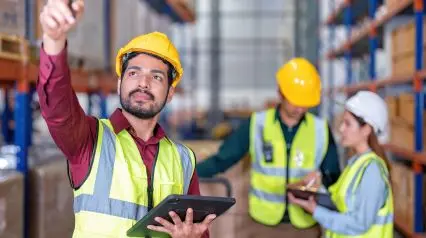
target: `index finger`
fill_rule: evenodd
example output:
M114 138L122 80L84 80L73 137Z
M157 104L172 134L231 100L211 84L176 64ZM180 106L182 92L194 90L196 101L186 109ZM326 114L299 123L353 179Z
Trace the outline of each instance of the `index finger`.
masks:
M185 223L190 224L194 223L193 222L193 210L192 208L188 208L186 213L185 222Z
M67 17L68 21L75 21L74 20L74 15L72 11L71 5L73 1L69 0L70 1L61 2L57 3L57 4L59 11ZM69 22L71 23L73 22Z

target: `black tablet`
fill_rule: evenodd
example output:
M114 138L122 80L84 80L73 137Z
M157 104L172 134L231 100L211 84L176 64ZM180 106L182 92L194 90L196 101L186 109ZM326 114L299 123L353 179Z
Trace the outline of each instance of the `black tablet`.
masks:
M170 237L169 235L164 233L153 231L147 228L148 225L161 225L155 221L155 217L161 217L171 222L173 222L169 215L170 210L176 212L183 222L185 218L187 209L192 208L194 212L193 215L193 220L195 224L201 222L210 214L216 214L216 218L220 216L235 204L235 199L230 197L217 197L207 196L185 195L169 195L157 206L150 211L150 212L127 231L127 236L132 237L144 237L146 236L154 238Z
M309 199L309 197L313 196L318 205L325 207L331 210L337 211L337 209L329 194L323 193L314 192L314 191L295 189L291 188L287 188L287 192L291 192L296 198L307 200Z

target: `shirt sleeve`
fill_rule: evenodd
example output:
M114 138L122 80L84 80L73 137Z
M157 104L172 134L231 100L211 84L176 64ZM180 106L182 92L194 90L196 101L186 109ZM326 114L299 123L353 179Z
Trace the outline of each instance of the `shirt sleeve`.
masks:
M212 177L217 174L224 172L231 167L241 160L249 151L250 133L250 119L245 119L238 128L225 139L219 149L218 153L197 164L197 171L200 177Z
M341 213L329 210L323 207L319 206L315 209L313 216L323 227L336 233L347 235L360 235L366 232L374 223L379 209L385 204L388 193L388 187L382 176L380 165L376 162L373 161L365 170L359 185L354 195L353 205L349 207L347 213Z
M327 151L323 161L320 167L320 168L322 175L323 181L324 186L328 188L330 186L335 183L338 179L341 173L340 165L337 148L333 135L332 131L329 126L328 129L329 137L328 135L329 141Z
M78 184L84 179L89 167L91 155L95 142L97 127L97 120L91 116L86 116L78 101L77 97L72 87L70 71L67 60L67 49L65 49L57 55L48 55L41 46L40 53L39 78L38 79L36 89L39 97L41 113L46 122L51 135L56 144L65 155L69 162L71 174L74 184Z

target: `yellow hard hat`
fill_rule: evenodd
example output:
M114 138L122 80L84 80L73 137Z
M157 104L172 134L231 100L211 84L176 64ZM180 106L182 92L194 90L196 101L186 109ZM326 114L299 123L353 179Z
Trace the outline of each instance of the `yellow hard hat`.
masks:
M126 45L118 51L116 58L116 72L119 77L121 77L122 65L122 60L124 55L131 52L135 52L148 53L159 57L170 63L174 68L176 70L176 74L173 80L172 86L176 87L181 79L183 74L183 69L180 62L179 55L178 51L172 43L165 34L158 32L154 32L142 35L141 35L134 38Z
M285 98L292 104L296 106L305 107L313 107L317 106L320 102L321 92L321 82L319 74L314 65L313 66L310 62L303 58L296 58L292 59L284 65L277 71L276 76L277 81L280 91Z

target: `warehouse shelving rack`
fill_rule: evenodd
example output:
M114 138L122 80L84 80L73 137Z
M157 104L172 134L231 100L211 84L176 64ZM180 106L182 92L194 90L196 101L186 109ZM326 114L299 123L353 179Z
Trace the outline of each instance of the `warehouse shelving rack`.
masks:
M38 76L38 63L31 62L28 55L29 49L29 43L24 37L1 35L0 38L1 44L8 45L7 50L5 46L0 53L0 86L4 89L15 89L14 99L15 103L13 115L9 112L3 116L4 120L9 121L13 119L15 123L14 138L14 144L19 148L17 154L17 170L22 173L25 179L25 189L24 194L27 194L27 186L28 182L27 177L29 171L28 164L28 152L31 145L32 129L32 111L31 106L32 96ZM80 92L88 93L94 90L89 84L89 73L79 69L73 69L71 72L72 84L75 91ZM24 225L24 233L26 238L28 233L27 224L25 220ZM28 211L27 206L29 202L25 201L25 213ZM22 49L18 51L14 51L14 49ZM24 215L26 221L28 216ZM25 200L29 198L25 195Z
M424 233L422 198L423 200L423 177L422 166L426 164L426 154L423 150L423 116L424 104L423 81L426 77L426 71L423 67L423 19L425 0L404 0L394 1L393 5L387 5L387 11L380 18L375 17L377 12L378 6L384 2L376 0L345 0L334 10L325 23L326 27L331 27L330 38L329 43L334 39L334 28L336 24L344 25L347 31L347 39L344 43L328 52L326 56L329 60L344 57L346 62L346 75L345 86L339 87L334 87L332 64L328 72L328 77L330 81L330 86L325 92L333 97L334 93L345 93L349 95L354 93L359 90L367 90L376 91L380 89L400 86L406 84L412 84L415 101L415 148L408 150L397 145L388 144L384 145L385 149L412 162L412 168L415 174L414 183L414 227L407 227L405 221L398 217L395 217L395 227L408 237L423 237L426 233ZM393 18L402 14L414 14L415 20L415 73L411 75L398 76L398 77L393 76L383 79L376 79L376 65L375 52L383 43L383 38L382 27ZM352 79L351 64L352 58L360 57L369 54L369 71L370 81L358 83L353 84ZM352 27L357 23L359 18L365 16L367 11L369 19L367 23L359 28L361 29L354 33ZM329 112L332 119L333 114L333 110L331 105Z

